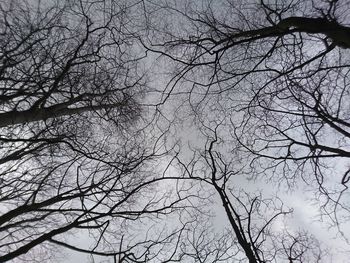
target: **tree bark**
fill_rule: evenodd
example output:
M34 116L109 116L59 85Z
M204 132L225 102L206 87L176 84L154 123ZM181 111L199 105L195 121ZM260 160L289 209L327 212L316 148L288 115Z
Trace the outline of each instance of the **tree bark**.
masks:
M272 26L259 29L245 31L232 35L229 39L244 38L257 38L257 39L270 37L287 35L287 34L295 32L301 32L313 34L323 34L332 40L333 44L340 47L345 48L350 48L350 27L343 26L335 21L330 21L325 18L317 18L295 17L290 17L281 20L278 24ZM250 39L247 41L251 41Z
M124 105L123 103L117 103L115 104L107 104L92 106L86 106L74 108L52 106L47 108L31 109L20 111L15 111L0 113L0 128L18 124L31 123L29 122L42 121L54 118L79 114L90 111L96 111L106 109L110 109L120 107Z

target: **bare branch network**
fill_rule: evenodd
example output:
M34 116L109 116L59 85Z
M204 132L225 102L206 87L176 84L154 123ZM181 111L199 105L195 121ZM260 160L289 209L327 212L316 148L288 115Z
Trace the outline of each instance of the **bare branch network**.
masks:
M344 262L349 256L350 211L349 198L350 164L350 76L350 2L338 0L262 0L258 1L226 0L175 1L161 0L67 0L63 1L17 0L3 0L0 6L0 262L71 262L74 255L81 255L92 262L243 262L256 263L279 262ZM310 224L312 218L319 222Z

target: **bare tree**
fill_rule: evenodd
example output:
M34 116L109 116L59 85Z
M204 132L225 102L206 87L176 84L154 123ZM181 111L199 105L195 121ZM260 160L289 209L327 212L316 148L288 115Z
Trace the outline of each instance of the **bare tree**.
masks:
M191 231L192 237L191 242L194 252L190 253L184 253L185 256L191 256L201 262L228 262L228 261L257 263L268 262L329 262L327 250L323 248L318 240L304 230L281 227L284 218L293 214L293 209L286 209L281 199L277 197L265 198L257 190L253 193L240 188L238 182L241 171L233 170L234 160L228 162L226 157L216 148L222 147L223 141L218 137L217 128L212 131L212 136L208 136L204 151L195 151L193 157L188 163L178 159L178 163L184 176L203 183L203 189L215 192L217 202L221 204L228 221L225 232L211 239L208 228L195 228ZM226 244L217 247L212 244L224 242ZM218 249L211 249L212 245ZM221 223L225 225L221 219Z
M280 183L285 182L290 186L303 181L308 185L318 189L318 195L322 209L322 213L331 217L335 224L347 221L350 207L340 198L348 193L349 170L348 166L349 150L349 123L348 110L349 92L348 88L349 50L348 36L350 31L348 24L349 7L347 1L260 1L256 2L230 1L203 1L196 4L185 1L175 4L165 1L147 1L149 8L175 20L174 25L165 23L165 27L154 27L156 40L144 41L144 45L150 49L173 61L175 70L172 78L164 92L164 101L171 96L182 96L182 100L187 101L197 119L220 120L230 125L230 136L225 139L234 145L240 143L242 156L248 156L252 168L251 177L263 174Z
M349 28L347 24L349 4L338 1L182 1L96 1L68 0L63 2L5 1L0 4L0 128L2 132L0 156L0 261L27 259L30 253L49 252L57 246L92 255L109 257L115 262L222 262L235 260L239 262L322 262L324 251L316 240L305 232L275 231L275 222L289 213L278 198L263 198L260 193L252 194L235 184L234 179L239 173L258 179L263 173L273 180L290 184L301 181L318 188L318 193L328 198L321 205L337 224L342 221L337 211L349 212L349 208L339 197L346 194L349 173L346 161L349 157L348 72ZM213 128L210 135L205 134L205 148L195 152L193 158L187 163L185 145L165 134L178 129L167 115L171 111L179 119L186 119L191 111L195 125L219 123L226 127L220 136ZM160 100L155 102L156 112L150 119L142 101L149 91L143 59L150 50L170 59L174 70L167 86L153 89L160 92ZM222 205L227 221L226 232L217 235L207 226L205 205L213 201ZM70 234L87 232L95 242L87 248L71 242ZM220 143L231 149L223 153L215 148ZM171 97L176 104L174 112L168 108ZM331 188L336 176L341 184ZM175 162L181 170L172 170ZM339 160L340 168L331 167Z
M137 1L73 1L59 1L3 1L0 5L0 127L1 131L0 170L0 262L26 258L33 252L35 260L40 261L39 249L50 255L51 248L57 245L80 252L113 258L114 262L145 262L156 256L162 244L176 235L176 231L166 234L157 234L137 239L126 231L128 222L149 221L156 214L158 218L175 210L186 197L173 196L163 191L153 191L165 177L153 169L157 164L156 159L164 155L157 132L151 133L152 127L141 117L143 113L139 102L147 90L146 79L139 60L143 55L135 42L136 36L129 25L133 22L135 9L139 8ZM91 248L69 243L69 234L86 232L96 240Z

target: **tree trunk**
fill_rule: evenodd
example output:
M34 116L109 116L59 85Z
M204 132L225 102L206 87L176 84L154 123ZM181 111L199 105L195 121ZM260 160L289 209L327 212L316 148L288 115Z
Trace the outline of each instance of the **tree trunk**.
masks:
M248 42L252 40L248 38L254 38L258 39L276 36L282 36L290 33L297 32L303 32L313 34L324 34L332 40L334 45L344 48L350 48L350 27L345 27L334 21L330 21L325 18L316 18L294 17L290 17L288 18L282 19L279 23L273 26L263 28L254 30L245 31L232 35L229 39L246 38Z
M108 104L92 106L86 106L74 108L52 106L50 107L40 109L31 109L20 111L15 111L0 113L0 128L18 124L22 124L27 123L38 121L43 121L49 119L72 115L79 114L90 111L96 111L104 109L110 109L120 107L124 105L123 103L118 103L114 104Z

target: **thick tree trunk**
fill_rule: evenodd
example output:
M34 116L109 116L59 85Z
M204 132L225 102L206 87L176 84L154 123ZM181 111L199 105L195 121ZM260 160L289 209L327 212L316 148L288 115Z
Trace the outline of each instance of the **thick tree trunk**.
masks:
M242 233L236 221L236 220L233 215L233 211L230 210L230 206L227 199L224 194L222 189L214 182L214 186L216 190L219 195L221 200L227 216L232 227L234 231L238 242L244 251L245 254L248 259L249 263L258 263L258 261L255 256L253 249L250 244L246 239L243 232Z
M258 39L276 36L282 36L290 33L297 32L303 32L313 34L323 34L328 37L332 40L334 45L344 48L350 48L350 27L346 27L341 25L335 21L330 21L325 18L317 18L295 17L290 17L282 20L277 24L273 26L254 30L245 31L235 34L229 38L233 40L239 38L241 43L242 39L247 38L247 41L251 41L251 38Z
M15 111L0 113L0 128L18 124L22 124L27 123L38 121L42 121L54 118L79 114L90 111L96 111L106 109L110 109L120 107L124 105L121 102L116 104L108 104L92 106L86 106L74 108L68 108L67 106L63 107L59 107L55 106L45 108L22 110L24 111Z

